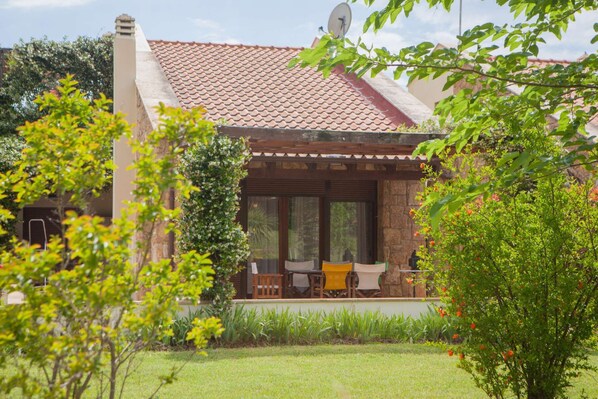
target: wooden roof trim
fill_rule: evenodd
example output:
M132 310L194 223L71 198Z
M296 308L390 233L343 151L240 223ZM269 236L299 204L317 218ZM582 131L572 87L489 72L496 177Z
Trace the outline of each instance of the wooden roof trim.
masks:
M217 126L219 133L231 137L249 137L252 141L261 142L275 141L298 142L313 142L337 144L337 143L358 144L394 145L407 146L415 146L425 141L445 137L440 134L416 133L388 132L362 132L318 130L287 129L265 128L233 126Z

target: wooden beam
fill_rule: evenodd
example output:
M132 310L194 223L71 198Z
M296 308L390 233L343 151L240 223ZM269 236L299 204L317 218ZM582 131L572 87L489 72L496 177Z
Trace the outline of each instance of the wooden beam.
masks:
M233 126L218 126L217 128L219 133L227 136L236 138L243 137L249 137L254 140L263 141L318 142L335 143L341 143L345 144L354 143L387 144L414 146L424 141L445 137L440 134L418 133L386 132L361 132L303 129L290 129L264 128Z
M423 161L420 159L413 159L397 160L390 158L385 159L383 158L368 159L345 157L313 157L277 156L253 156L250 162L274 162L272 161L281 162L301 163L312 164L334 163L351 164L375 164L398 165L413 165L418 166Z
M423 176L422 171L374 171L356 170L352 171L336 170L317 170L291 169L276 169L250 168L248 171L248 178L273 179L293 179L316 180L420 180Z

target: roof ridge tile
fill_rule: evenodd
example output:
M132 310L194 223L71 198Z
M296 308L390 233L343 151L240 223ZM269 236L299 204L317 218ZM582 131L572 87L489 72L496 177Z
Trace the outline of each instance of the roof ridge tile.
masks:
M267 49L290 50L304 50L305 47L282 46L266 45L251 45L236 43L225 43L209 42L189 41L169 40L157 39L148 40L148 43L165 44L182 44L195 45L202 46L200 45L215 47L237 47L244 48Z

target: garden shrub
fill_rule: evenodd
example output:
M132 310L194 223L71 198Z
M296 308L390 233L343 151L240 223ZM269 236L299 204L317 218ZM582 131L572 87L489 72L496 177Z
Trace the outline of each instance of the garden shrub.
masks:
M562 397L569 382L579 372L588 368L586 344L598 325L598 190L590 184L582 184L572 180L557 171L537 181L527 181L500 189L491 195L464 203L441 216L438 228L433 229L426 204L416 212L416 219L430 240L429 248L422 248L424 267L433 271L445 305L439 309L440 314L454 319L463 345L450 351L460 356L460 366L473 375L477 384L491 397L502 398L509 392L517 397L538 398ZM483 166L472 156L463 156L452 180L445 181L432 174L437 180L426 188L424 195L442 198L463 190L473 183L491 180L494 166Z
M249 152L245 139L231 139L225 136L216 135L207 143L199 143L189 148L185 153L182 160L182 169L185 176L194 186L201 187L201 190L193 192L189 197L182 200L183 213L180 225L182 233L179 245L183 251L195 250L200 253L209 253L213 268L215 272L213 286L203 291L202 298L212 301L217 313L228 308L235 293L231 278L242 270L249 254L247 236L236 219L239 208L240 181L247 175L244 166L249 161Z

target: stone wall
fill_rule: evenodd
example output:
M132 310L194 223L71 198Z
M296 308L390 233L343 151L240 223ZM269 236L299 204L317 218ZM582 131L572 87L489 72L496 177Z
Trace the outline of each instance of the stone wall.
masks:
M399 271L409 269L408 261L413 251L418 249L424 242L423 238L414 236L418 229L409 213L412 208L417 208L419 203L416 198L418 192L422 190L421 182L416 180L393 180L380 182L378 192L378 250L379 256L389 263L387 278L391 296L411 296L413 288L407 284L404 277Z
M155 229L150 239L151 248L150 253L151 260L155 262L160 260L169 258L169 236L165 232L166 222L160 222L155 227ZM137 122L134 131L135 138L142 141L146 139L147 135L154 129L150 120L146 106L137 92ZM164 155L167 150L167 145L164 143L156 149L156 154L158 157ZM163 193L163 198L166 206L169 202L168 193ZM137 239L148 240L142 233Z

